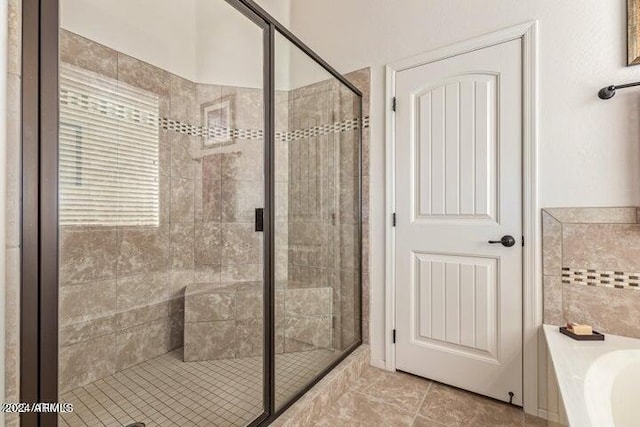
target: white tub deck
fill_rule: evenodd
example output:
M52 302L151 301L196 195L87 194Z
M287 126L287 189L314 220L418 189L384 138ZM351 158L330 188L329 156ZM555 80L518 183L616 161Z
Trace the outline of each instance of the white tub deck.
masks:
M640 340L632 338L613 335L606 335L605 341L577 341L560 333L557 326L551 325L544 325L544 332L558 382L559 388L570 426L575 427L605 427L611 425L611 390L616 375L614 371L623 368L619 366L612 366L611 375L602 375L602 371L607 369L603 364L603 356L618 352L622 350L640 350ZM589 372L599 358L598 372ZM590 383L588 389L584 386L586 382Z

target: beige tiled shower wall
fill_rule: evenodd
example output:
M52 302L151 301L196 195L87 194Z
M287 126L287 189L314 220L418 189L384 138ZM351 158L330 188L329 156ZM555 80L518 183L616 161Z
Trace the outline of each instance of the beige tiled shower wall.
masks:
M251 131L245 139L234 139L232 143L204 149L202 137L160 128L159 141L160 222L158 227L102 226L64 226L60 231L60 391L64 392L184 345L184 289L196 283L212 288L240 282L254 282L262 280L262 234L254 231L254 208L263 206L263 139ZM357 284L357 130L353 130L309 138L299 144L276 140L276 279L288 289L300 287L333 288L333 315L301 313L297 316L286 316L275 326L284 332L279 351L296 351L314 348L312 336L333 328L333 343L322 339L323 347L346 348L354 339L357 322L362 322L366 339L369 324L359 316ZM203 109L215 101L230 100L232 129L263 130L263 90L195 83L64 30L61 34L61 61L157 95L160 117L194 126L203 126ZM292 92L276 92L276 131L297 130L355 118L355 99L335 83L324 82ZM368 69L350 74L350 78L368 94ZM368 218L367 173L363 184L365 224ZM368 262L366 254L363 262L366 287ZM367 133L363 158L368 166ZM323 186L327 200L314 192ZM331 237L332 245L317 245ZM327 161L318 163L323 152ZM368 95L364 107L368 111ZM365 241L369 231L365 225Z
M333 300L336 304L335 319L331 314L322 316L302 315L281 320L286 331L295 333L293 329L308 329L307 334L317 334L319 330L331 335L324 338L338 349L341 328L340 305L340 286L338 282L336 263L341 259L338 250L339 215L337 170L339 139L336 134L327 133L293 140L289 149L289 222L288 227L289 251L288 282L299 287L332 287ZM330 79L321 82L295 89L289 92L289 130L307 129L335 122L339 89L338 83ZM306 350L308 340L286 340L285 350Z
M370 246L369 229L370 196L369 195L370 188L369 184L370 178L370 128L368 123L370 115L370 68L366 68L346 74L346 78L354 84L362 93L362 117L367 123L362 130L362 150L361 154L362 162L362 258L362 292L360 299L362 317L361 321L362 333L362 338L364 343L369 343L369 296L370 290L369 267Z
M185 297L185 318L184 361L197 361L248 357L263 355L263 282L243 282L221 287L213 287L207 284L197 284L187 287ZM275 328L275 352L279 354L287 352L296 352L302 349L333 349L331 323L327 322L316 324L305 320L317 318L330 319L333 312L332 289L327 287L285 288L285 282L278 282L275 291L275 317L285 325L296 324L285 332L284 328Z
M368 329L360 315L361 296L358 287L360 259L358 254L359 244L358 215L360 171L358 141L361 129L351 129L341 132L322 133L291 141L289 152L288 237L289 241L288 274L289 287L330 287L333 293L334 317L308 315L286 318L285 327L285 351L306 350L307 344L286 339L292 329L324 330L333 322L333 349L345 349L355 342L359 325L363 325L363 331ZM307 129L352 119L358 116L359 108L358 98L335 79L331 79L289 91L289 130ZM368 92L368 69L346 75ZM368 207L367 185L363 183L364 203ZM367 267L363 258L363 269Z
M161 128L159 133L160 226L64 226L60 231L60 391L67 391L177 348L183 345L184 289L195 283L205 283L215 287L234 282L262 280L262 234L254 231L254 208L263 206L263 141L259 138L235 140L230 144L204 149L203 137ZM231 102L232 128L263 129L262 90L198 84L64 30L61 34L61 61L153 93L158 96L160 117L195 126L203 126L203 108L213 102L228 98Z
M5 313L5 402L19 402L19 330L20 270L20 182L21 149L20 130L21 123L20 116L21 60L21 0L8 0L8 20L9 34L8 41L7 112L6 159L7 194L6 203L6 226L7 238L6 242ZM19 422L18 414L4 414L6 426L17 426Z
M640 232L639 209L635 207L616 208L556 208L543 210L543 262L544 284L544 322L550 324L562 324L569 321L591 324L597 331L640 338L640 325L637 321L637 314L640 310Z

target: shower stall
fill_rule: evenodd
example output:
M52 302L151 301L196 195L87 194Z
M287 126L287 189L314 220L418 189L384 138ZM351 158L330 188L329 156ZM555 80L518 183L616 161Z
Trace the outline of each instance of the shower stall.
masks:
M24 0L24 143L23 260L21 362L21 400L71 403L74 411L60 414L23 414L22 425L91 426L95 425L218 426L263 425L269 423L361 343L361 230L361 171L362 93L251 0L66 0L50 1Z

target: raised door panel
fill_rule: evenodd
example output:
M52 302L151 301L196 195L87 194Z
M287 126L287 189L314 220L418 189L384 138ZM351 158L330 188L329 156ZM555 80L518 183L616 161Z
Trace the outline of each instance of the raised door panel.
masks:
M498 203L497 193L498 185L496 172L498 136L496 132L496 121L499 116L497 98L499 80L497 74L464 74L412 93L412 108L411 115L413 127L412 140L414 160L413 171L414 191L414 220L469 219L497 221Z
M497 260L493 258L446 255L414 252L411 304L412 332L411 336L413 344L430 347L478 358L497 360L498 322L498 295Z

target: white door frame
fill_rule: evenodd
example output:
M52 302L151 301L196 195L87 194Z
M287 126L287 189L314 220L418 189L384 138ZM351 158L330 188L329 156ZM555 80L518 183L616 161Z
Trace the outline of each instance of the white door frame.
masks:
M395 96L395 79L398 72L516 39L522 39L523 65L523 160L523 232L525 239L523 254L523 396L525 412L538 416L538 332L542 324L543 301L540 268L541 264L540 221L537 188L538 178L537 155L538 121L538 55L537 51L538 37L537 20L529 22L394 62L386 66L386 182L385 261L386 272L385 283L385 369L395 371L395 346L392 339L395 326L395 261L394 256L395 232L392 222L395 207L395 116L392 110L392 103Z

